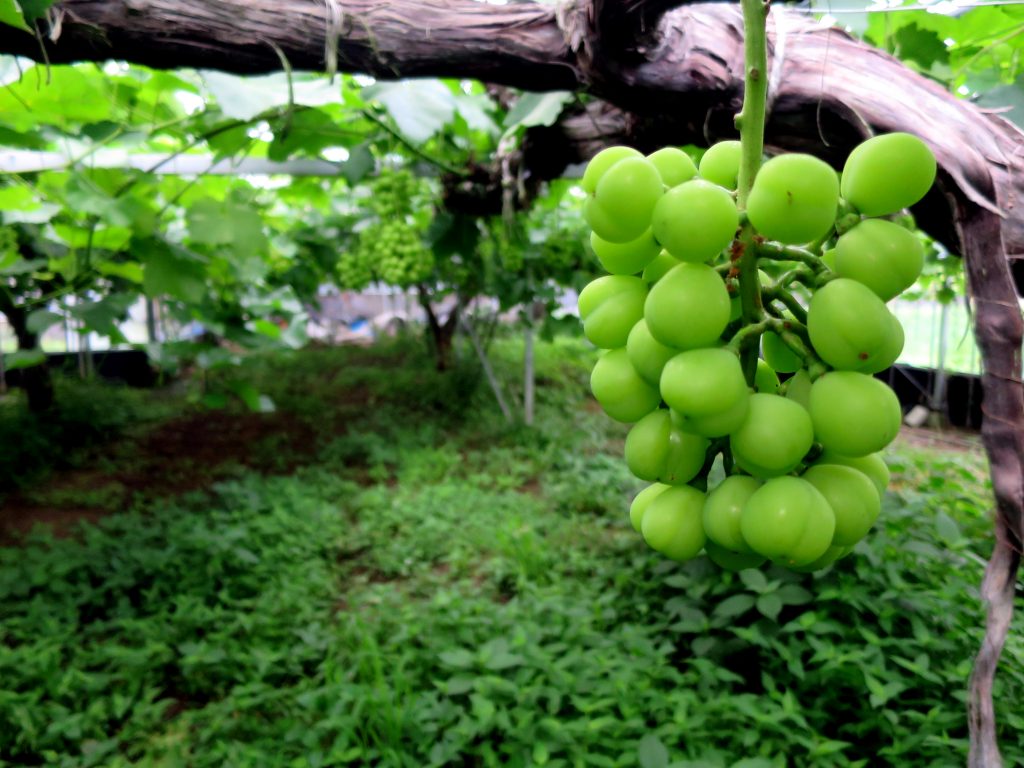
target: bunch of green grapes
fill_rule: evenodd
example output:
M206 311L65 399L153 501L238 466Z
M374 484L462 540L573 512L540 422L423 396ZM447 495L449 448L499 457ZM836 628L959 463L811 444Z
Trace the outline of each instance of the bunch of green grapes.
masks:
M336 267L339 285L348 290L359 291L368 286L375 278L373 267L372 255L358 242L354 248L343 251L338 260Z
M424 281L433 273L435 265L433 252L424 244L421 233L412 216L421 187L415 176L406 170L386 171L376 180L370 205L379 219L359 233L354 260L361 265L368 265L370 270L384 282L401 287L407 287Z
M374 183L374 192L371 205L381 219L396 217L405 218L413 208L415 198L421 193L421 183L412 173L404 169L399 170L387 170L381 173Z
M426 247L418 231L415 227L403 220L383 220L368 228L361 234L361 246L367 248L371 254L371 262L375 264L377 272L384 282L403 287L414 285L427 279L434 271L435 261L432 251Z
M697 167L683 151L667 147L646 157L628 147L607 148L592 159L583 178L593 251L609 274L589 283L578 299L586 338L605 351L592 370L591 389L608 416L633 425L625 443L625 459L634 476L652 483L635 497L630 510L631 523L653 549L681 561L705 553L722 568L742 569L769 561L801 571L821 569L847 554L875 523L890 474L879 452L895 438L903 415L894 391L872 375L894 364L903 347L903 328L885 304L914 283L923 267L923 248L912 232L886 218L921 200L934 181L937 163L928 148L912 134L898 133L870 138L852 151L840 176L826 163L806 154L779 155L761 164L747 199L743 228L735 194L741 154L739 142L723 142L710 148ZM725 479L707 492L708 472L721 453ZM772 264L773 279L757 267Z

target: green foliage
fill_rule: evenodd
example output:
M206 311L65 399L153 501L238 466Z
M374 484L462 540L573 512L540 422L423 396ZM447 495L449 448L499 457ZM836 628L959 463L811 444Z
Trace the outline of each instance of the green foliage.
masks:
M28 413L18 397L6 398L0 405L0 495L39 481L48 471L75 466L86 458L90 449L116 439L128 429L140 423L167 415L166 406L150 393L104 383L73 381L60 376L55 378L56 406L51 412L39 415Z
M990 490L977 452L937 454L903 446L889 456L895 480L878 528L849 558L815 577L773 570L725 574L702 559L682 566L645 551L625 519L632 484L619 458L625 430L586 408L586 372L594 354L581 343L563 339L538 346L539 429L508 429L467 377L462 389L435 372L424 351L406 342L368 350L316 350L255 357L238 374L268 393L290 418L319 426L314 463L279 478L246 474L219 487L110 517L73 540L35 539L22 548L0 549L0 759L16 764L103 765L576 765L748 768L875 765L942 766L965 760L965 679L983 629L977 586L990 543ZM997 712L1006 762L1024 760L1021 718L1012 705L1024 692L1022 623L1016 619L997 680ZM497 370L515 367L522 349L503 338L493 346Z
M1010 107L1004 116L1024 126L1024 12L1018 5L997 5L981 7L921 9L867 14L836 14L840 22L867 41L896 55L907 65L942 83L955 93L990 108ZM827 2L814 0L813 7L822 13L866 8L863 2ZM902 5L916 5L910 0L906 0Z

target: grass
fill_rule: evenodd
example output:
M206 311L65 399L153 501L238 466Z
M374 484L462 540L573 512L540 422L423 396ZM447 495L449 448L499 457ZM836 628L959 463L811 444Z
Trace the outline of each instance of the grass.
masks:
M675 564L647 551L625 519L628 500L638 487L620 460L624 429L595 412L586 395L588 351L565 340L539 347L539 426L531 431L505 424L471 369L443 376L410 344L366 350L316 350L252 361L246 374L277 403L274 427L307 435L313 449L289 454L289 440L260 441L232 477L174 496L140 498L69 540L39 536L0 555L0 759L16 765L94 766L626 766L692 768L963 765L966 753L965 681L984 626L976 591L991 538L984 459L974 452L934 453L902 445L889 455L895 478L879 526L848 560L814 577L770 569L727 575L702 560ZM1024 622L1015 621L995 690L1006 764L1024 762L1024 716L1014 704L1024 692ZM520 348L500 341L493 357L504 379L513 381Z

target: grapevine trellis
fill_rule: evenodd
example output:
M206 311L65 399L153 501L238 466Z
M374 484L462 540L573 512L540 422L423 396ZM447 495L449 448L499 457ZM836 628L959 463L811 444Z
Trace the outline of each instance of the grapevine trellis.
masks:
M734 135L732 119L740 106L744 70L742 17L737 6L708 4L684 5L676 0L579 0L556 6L527 2L499 6L467 0L353 0L326 4L317 0L67 0L54 4L37 37L5 28L1 34L4 50L54 62L118 59L159 67L205 67L245 73L279 70L285 58L294 68L320 70L336 62L338 69L389 78L435 75L470 78L537 91L562 89L586 92L600 99L566 111L555 126L529 131L518 154L534 179L553 176L608 144L628 143L646 152L668 143L706 142ZM838 166L852 147L874 132L911 131L924 139L939 160L937 188L914 209L920 227L964 258L984 370L984 434L997 505L996 542L981 592L988 605L987 632L971 678L971 766L998 766L991 684L1011 617L1024 528L1024 395L1021 346L1024 330L1017 290L1024 280L1024 134L1011 123L961 100L888 55L800 15L774 9L768 20L768 116L765 139L767 148L810 152Z

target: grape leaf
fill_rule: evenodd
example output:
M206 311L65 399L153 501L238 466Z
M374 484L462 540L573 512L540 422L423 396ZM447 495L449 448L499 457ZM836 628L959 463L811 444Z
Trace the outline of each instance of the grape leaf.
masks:
M363 90L363 97L369 100L376 100L383 104L395 122L400 132L413 143L421 144L439 131L453 119L456 109L456 101L450 90L438 79L412 79L394 82L378 83Z
M46 355L41 349L30 350L18 351L4 355L4 366L7 371L31 367L42 364L46 361Z
M375 162L368 143L364 143L357 146L350 151L349 157L342 166L341 171L344 178L351 184L356 184L375 168Z
M932 69L936 63L945 64L949 62L949 53L946 46L935 31L923 29L915 23L904 26L897 30L894 37L899 55L902 59L916 62L925 71Z
M505 118L504 124L506 129L510 130L521 127L544 126L553 125L566 105L574 100L574 93L566 91L554 91L545 93L524 93L516 102Z
M470 129L484 132L492 136L498 133L497 125L489 113L493 111L495 104L484 94L461 94L456 97L456 110L463 118Z
M80 124L95 123L111 118L122 99L116 98L111 83L102 76L71 67L53 67L45 74L39 69L39 79L30 69L20 80L10 83L0 91L0 110L7 128L18 131L34 129L43 124L69 128ZM130 94L131 88L119 85L120 89Z
M6 258L0 262L0 275L13 276L28 274L44 269L48 266L48 260L44 259L35 259L27 260L22 258L19 254L13 252Z
M38 310L29 314L26 320L26 326L30 333L36 334L40 334L44 332L50 327L62 321L62 316L56 313L45 310Z
M345 146L349 143L348 133L337 124L332 117L320 110L309 109L292 114L289 120L282 120L268 149L268 159L280 162L296 155L318 156L326 147Z
M261 76L242 77L212 70L205 70L200 73L207 88L214 96L224 115L236 119L249 121L268 110L288 104L289 96L288 76L282 72ZM339 87L323 77L295 75L292 80L292 87L295 103L314 107L341 102Z
M26 22L21 8L19 4L16 0L0 0L0 24L2 24L20 29L26 32L31 32L30 28Z
M147 296L171 296L189 303L199 303L206 294L205 266L198 256L158 240L147 240L133 243L133 251L141 255L145 264L143 278L143 289Z
M126 341L119 327L129 308L137 299L137 295L125 293L114 293L99 300L75 305L68 312L84 322L87 329L108 337L115 341Z
M263 250L265 243L262 218L259 213L250 206L231 200L216 200L212 198L205 198L195 202L189 209L186 216L190 236L196 243L213 246L230 246L236 253L249 255Z
M144 279L144 271L142 265L134 261L117 262L103 259L99 260L93 259L93 266L98 273L112 277L118 277L138 284L142 284Z
M53 5L55 0L17 0L26 21L33 21L45 16L47 10Z

